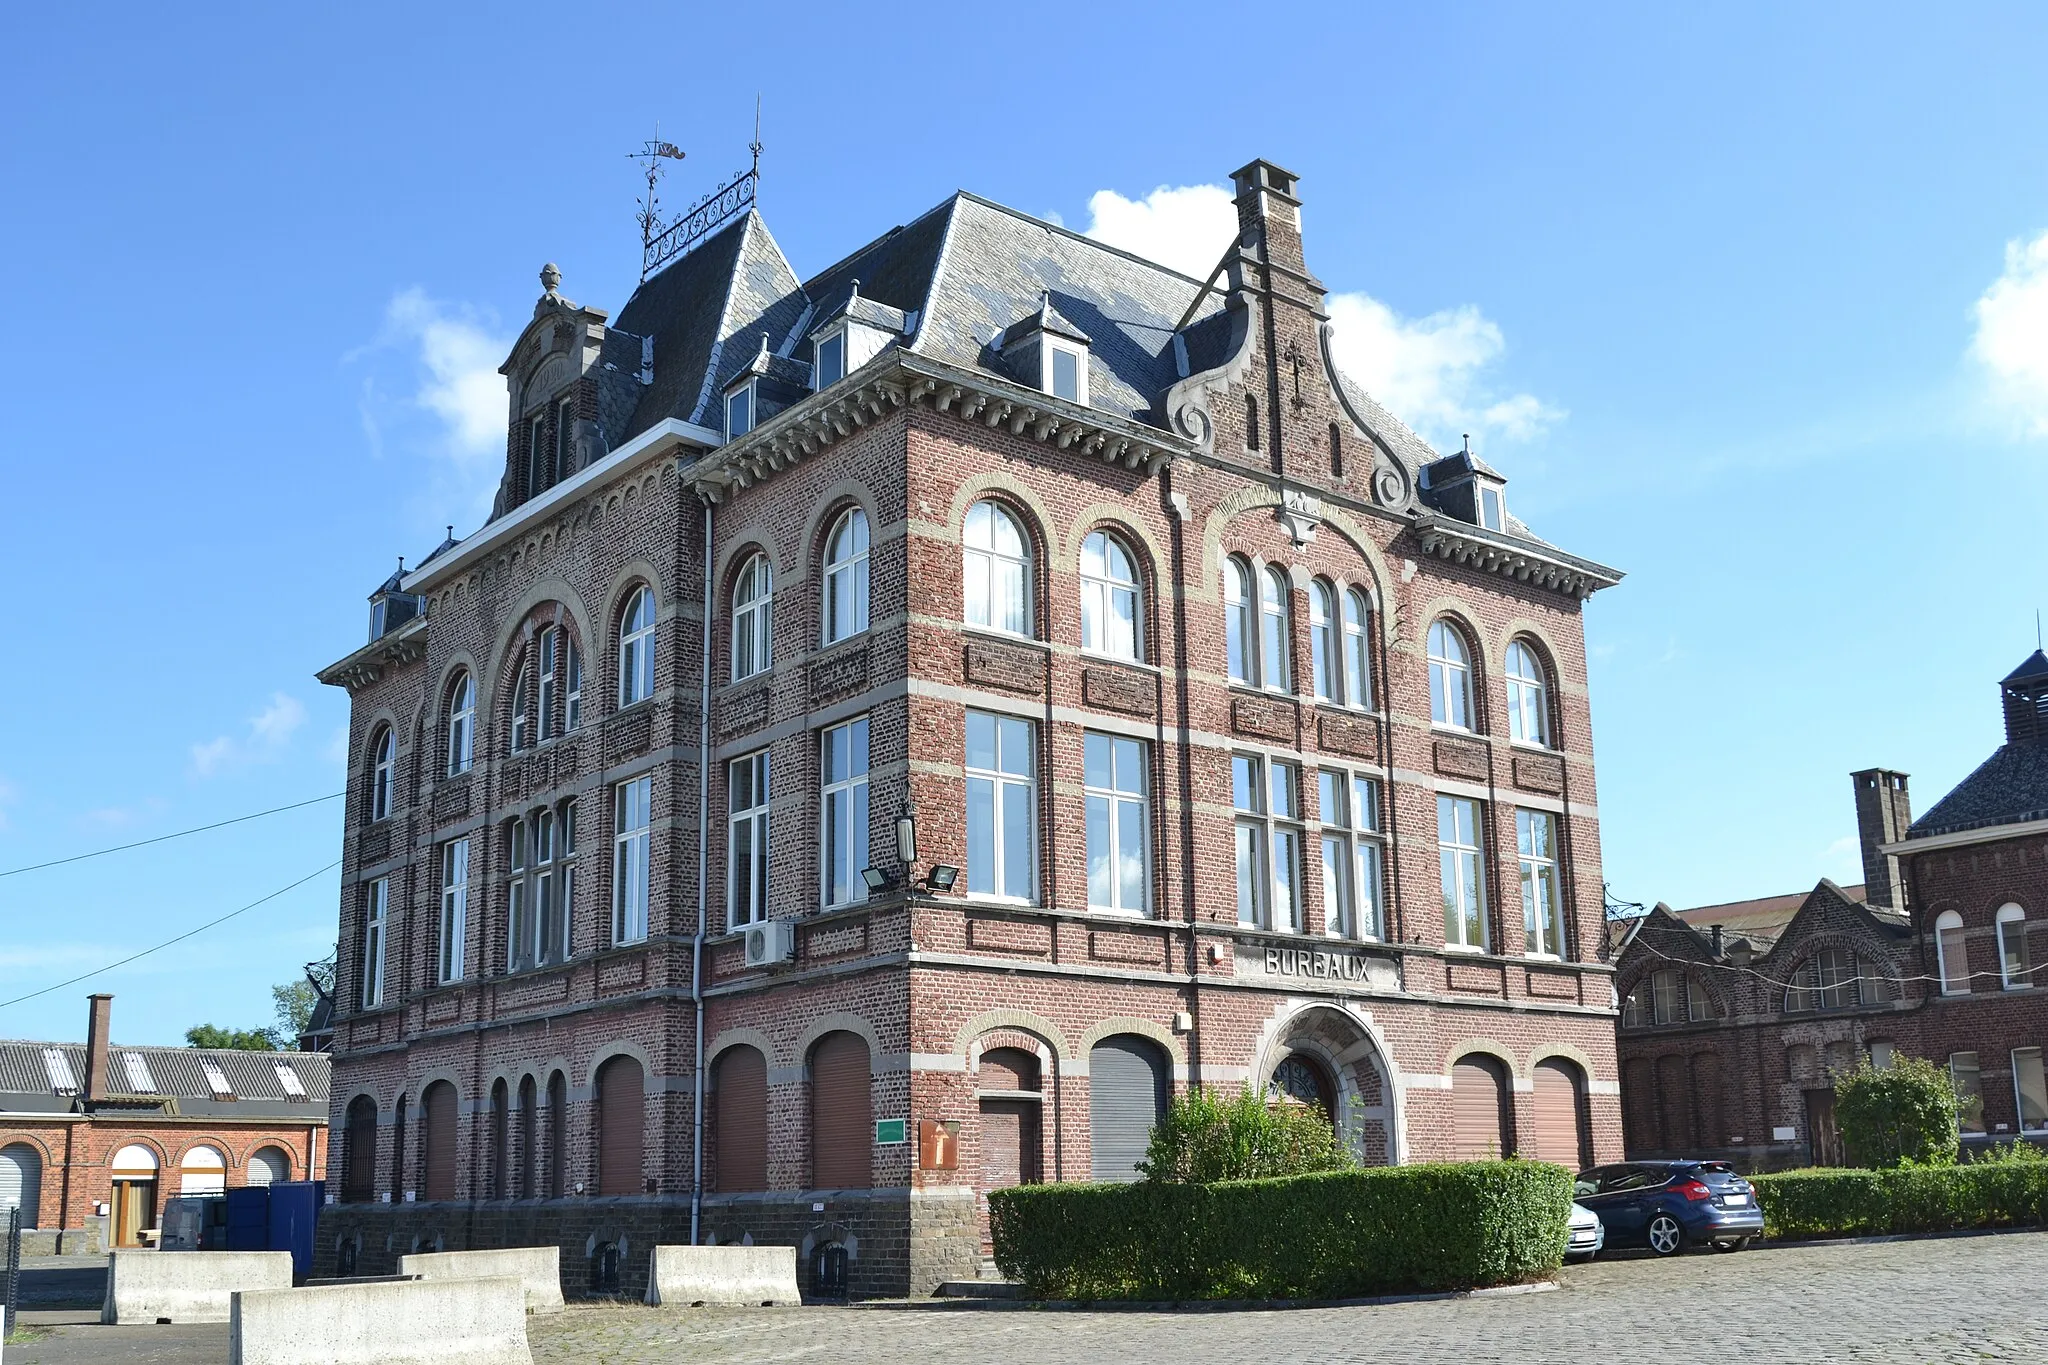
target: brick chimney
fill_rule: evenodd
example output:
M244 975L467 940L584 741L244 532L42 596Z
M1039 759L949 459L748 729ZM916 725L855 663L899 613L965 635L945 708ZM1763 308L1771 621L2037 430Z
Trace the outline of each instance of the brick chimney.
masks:
M109 1094L111 994L91 994L89 1000L85 1096L89 1102L105 1101Z
M1907 773L1875 768L1852 773L1857 823L1864 873L1866 902L1872 906L1902 912L1906 909L1904 887L1898 856L1881 853L1881 845L1902 840L1911 821Z
M1261 158L1232 173L1241 235L1247 242L1264 238L1263 260L1269 264L1299 276L1307 274L1300 225L1299 176Z

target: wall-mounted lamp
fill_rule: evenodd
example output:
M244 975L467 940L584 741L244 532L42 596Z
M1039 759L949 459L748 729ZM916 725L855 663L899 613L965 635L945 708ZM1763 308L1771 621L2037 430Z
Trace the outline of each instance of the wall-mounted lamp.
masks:
M948 891L954 886L959 874L959 868L949 865L939 864L932 867L927 877L927 884L931 889L939 891Z
M898 860L906 864L917 861L917 845L914 812L908 806L896 822L896 839Z
M876 867L870 866L862 869L860 875L868 891L874 893L884 890L891 884L892 878L888 872Z

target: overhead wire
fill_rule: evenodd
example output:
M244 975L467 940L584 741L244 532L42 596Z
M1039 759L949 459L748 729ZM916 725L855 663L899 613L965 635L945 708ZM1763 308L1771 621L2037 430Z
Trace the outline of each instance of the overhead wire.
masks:
M337 792L192 828L120 845L1 871L0 879L95 858L176 839L338 799L346 793Z

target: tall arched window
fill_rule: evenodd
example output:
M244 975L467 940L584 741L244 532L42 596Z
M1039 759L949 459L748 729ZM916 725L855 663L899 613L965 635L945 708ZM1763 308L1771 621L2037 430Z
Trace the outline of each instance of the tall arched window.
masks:
M512 1197L509 1178L510 1170L510 1143L508 1091L504 1078L494 1081L490 1094L490 1135L491 1149L488 1198L503 1199Z
M1136 661L1142 656L1142 640L1139 613L1139 590L1133 557L1119 539L1099 529L1084 538L1080 560L1083 649Z
M735 580L732 596L732 678L737 681L767 671L772 661L772 602L773 570L766 554L756 552L747 558Z
M515 1197L523 1199L534 1198L538 1192L537 1183L538 1137L536 1108L537 1100L536 1085L532 1075L522 1078L518 1093L518 1151L517 1162L518 1176Z
M453 776L469 771L473 763L476 695L473 677L466 670L458 674L450 693L447 731L448 775Z
M374 1198L376 1146L377 1142L377 1105L370 1096L358 1095L350 1101L346 1111L344 1130L345 1146L341 1197L344 1202L368 1202Z
M1358 588L1350 588L1343 593L1343 661L1345 701L1350 706L1369 708L1373 705L1369 644L1366 623L1369 618L1365 597Z
M2005 990L2022 989L2032 985L2026 941L2026 918L2024 910L2018 904L2007 904L1998 910L1996 916L2002 985Z
M715 1119L713 1126L715 1149L712 1188L720 1193L767 1190L768 1128L767 1070L765 1057L757 1048L741 1045L721 1051L713 1067L712 1097Z
M1233 555L1224 562L1223 589L1226 618L1226 648L1228 676L1232 682L1257 684L1256 655L1257 629L1251 587L1252 572L1248 563Z
M631 1056L621 1055L609 1059L597 1070L597 1193L606 1196L644 1193L645 1075L641 1062Z
M829 645L867 630L869 622L869 570L870 528L864 512L859 507L849 509L839 517L827 539L823 609L823 643Z
M1970 992L1970 976L1966 938L1962 918L1952 910L1941 913L1936 919L1936 949L1943 994L1961 994Z
M871 1059L867 1041L857 1034L842 1031L826 1034L810 1053L812 1170L812 1187L822 1189L866 1189L872 1185L873 1124Z
M1547 681L1542 664L1535 651L1523 641L1517 640L1509 645L1506 655L1506 685L1511 739L1517 742L1548 747L1550 743L1547 697Z
M379 728L372 738L371 747L372 756L369 799L370 819L375 822L390 817L393 805L393 786L395 767L395 733L389 726Z
M1471 730L1471 670L1468 650L1463 635L1447 621L1440 619L1431 625L1427 637L1432 717L1433 723L1442 727Z
M621 618L621 637L619 663L619 703L622 708L649 698L654 690L655 662L655 605L653 593L643 586L635 589L629 598Z
M567 1145L568 1091L565 1074L557 1070L550 1077L547 1092L547 1107L548 1149L546 1165L546 1197L561 1197L567 1193Z
M1321 579L1314 579L1309 588L1312 688L1317 699L1325 701L1342 701L1342 656L1340 652L1335 614L1335 595L1331 586Z
M509 730L511 751L518 752L530 746L533 740L531 688L526 664L523 659L515 678L512 696Z
M1283 570L1276 566L1268 566L1261 576L1261 682L1268 690L1291 691L1291 627L1289 617L1289 582Z
M1029 544L1017 522L1007 510L991 501L973 504L965 519L963 561L964 618L968 625L1019 635L1031 633Z

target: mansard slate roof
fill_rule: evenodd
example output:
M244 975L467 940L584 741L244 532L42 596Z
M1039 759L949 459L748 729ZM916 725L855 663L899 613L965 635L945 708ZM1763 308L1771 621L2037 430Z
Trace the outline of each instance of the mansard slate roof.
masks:
M1908 839L2048 818L2048 743L2005 743L1950 792L1909 826Z
M270 1052L113 1045L109 1051L109 1108L131 1112L156 1110L185 1116L236 1118L285 1118L297 1123L325 1123L332 1061L326 1053ZM0 1113L67 1113L80 1111L87 1077L87 1048L82 1044L0 1039ZM45 1054L52 1049L62 1056L76 1090L60 1090L54 1083ZM125 1054L137 1054L152 1088L144 1091L133 1087ZM230 1087L232 1098L218 1096L204 1071L208 1062L218 1068ZM305 1091L304 1097L290 1094L278 1070L287 1066Z

